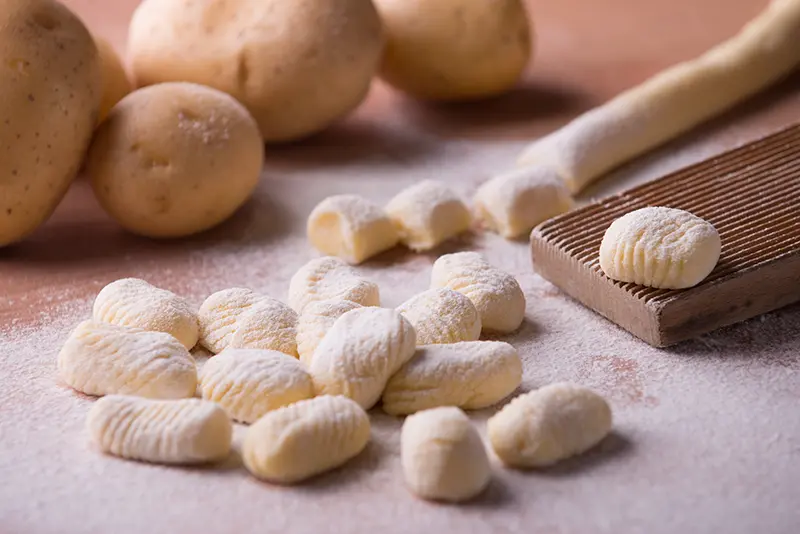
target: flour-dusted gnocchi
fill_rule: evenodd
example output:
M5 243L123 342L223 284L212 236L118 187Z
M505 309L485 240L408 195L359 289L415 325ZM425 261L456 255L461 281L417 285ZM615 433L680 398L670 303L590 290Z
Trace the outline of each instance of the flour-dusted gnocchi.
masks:
M363 307L359 304L348 300L326 300L312 302L304 309L298 320L297 327L297 349L300 361L308 366L318 345L340 316L354 309Z
M237 325L229 344L230 348L244 348L253 349L276 350L294 357L298 356L296 339L297 335L296 329L298 318L297 313L285 304L275 299L267 297L259 300L239 317L236 323Z
M602 270L610 278L624 282L631 282L657 288L679 289L692 287L698 284L710 274L719 260L721 249L721 241L717 230L708 222L684 210L662 207L646 207L626 214L613 222L605 233L600 246L599 259Z
M489 264L481 254L474 252L461 252L440 256L432 267L431 288L449 288L464 294L472 301L479 313L484 332L508 333L517 329L524 319L525 307L525 297L516 279L509 274Z
M200 373L200 391L203 398L217 403L222 406L233 419L245 423L252 423L269 411L315 396L311 378L298 360L284 353L272 350L242 349L229 348L221 353L209 359Z
M239 325L239 319L256 304L268 298L249 289L243 288L230 288L211 294L202 304L198 312L198 317L200 337L200 344L214 354L221 352L229 345Z
M357 271L338 258L329 256L311 260L299 269L291 279L289 288L288 303L297 313L303 313L305 307L312 302L328 300L348 300L364 306L380 306L379 288L376 284L360 276Z
M480 494L490 482L491 474L489 459L479 434L468 418L460 409L453 407L443 407L420 412L407 418L403 425L401 433L401 462L407 487L416 495L426 499L456 502L467 500Z
M478 217L488 229L497 233L508 239L512 239L528 234L538 224L550 218L570 210L574 204L568 189L558 174L549 168L544 167L521 168L498 176L484 183L477 191L474 201Z
M378 400L390 377L414 355L416 341L415 331L409 322L397 311L383 308L367 307L352 310L339 317L317 348L309 366L316 393L320 395L343 395L354 400L365 409L372 407Z
M437 288L428 290L413 297L401 305L397 309L412 325L416 332L418 345L453 343L464 341L473 341L479 338L481 330L481 320L477 310L468 297L456 291L446 288Z
M71 334L59 353L57 362L59 375L66 384L76 390L89 395L125 394L151 398L172 399L192 397L195 393L197 381L197 372L194 360L183 345L174 337L166 333L149 331L88 320L79 324Z
M426 180L417 183L398 193L386 206L386 211L396 228L401 242L413 251L429 250L467 230L471 223L471 214L462 200L457 197L453 191L441 182Z
M91 439L103 452L129 459L168 464L199 464L223 459L229 455L232 438L232 424L224 410L215 404L197 399L167 400L153 400L121 395L110 395L97 400L88 413L87 429Z
M285 484L296 483L339 466L356 456L366 447L370 437L370 424L368 415L358 404L344 397L327 395L303 401L269 412L248 429L243 445L242 454L245 466L255 477L271 482Z
M141 279L127 278L115 281L105 286L96 297L93 308L93 318L97 321L124 326L135 327L146 330L164 332L170 334L176 338L189 350L198 342L198 321L196 313L185 299L169 291L158 288Z
M419 346L413 358L399 369L389 380L382 396L383 411L393 415L408 414L441 406L455 406L465 409L479 409L494 405L509 395L520 385L522 377L522 364L516 350L508 343L489 341L474 341L440 345Z
M561 460L584 452L599 443L610 431L612 424L612 413L608 404L601 396L587 388L567 383L559 383L549 385L515 398L500 411L488 420L487 427L490 442L497 456L507 465L522 468L548 466Z
M369 258L397 245L399 237L395 228L388 216L380 207L357 195L337 195L325 199L314 208L307 221L307 236L312 246L324 254L339 257L351 264L358 264Z

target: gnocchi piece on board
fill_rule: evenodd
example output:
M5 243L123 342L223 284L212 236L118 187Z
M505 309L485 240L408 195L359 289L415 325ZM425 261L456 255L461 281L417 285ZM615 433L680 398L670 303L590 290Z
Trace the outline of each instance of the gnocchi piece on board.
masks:
M357 195L337 195L326 198L313 209L307 221L307 236L312 246L322 253L340 258L351 264L358 264L397 245L399 237L393 223L382 209L368 200Z
M466 295L474 304L480 315L483 332L508 333L518 329L524 319L526 302L521 287L514 277L488 263L482 254L474 252L461 252L442 256L436 260L432 268L431 281L431 288L448 288Z
M481 330L481 320L477 310L468 297L456 291L446 288L437 288L425 291L417 295L400 305L397 309L413 326L417 335L417 345L424 345L450 343L456 343L462 341L473 341L479 338Z
M298 317L297 313L285 304L275 299L265 297L252 306L238 318L236 330L231 338L229 346L233 348L275 350L294 357L298 357L297 346L297 325Z
M141 329L168 333L178 339L187 350L196 346L199 336L199 331L197 315L187 300L169 291L153 286L144 280L133 278L125 278L113 282L105 286L96 297L93 307L93 320L123 326L136 327Z
M239 326L239 320L257 304L268 302L274 300L270 298L245 288L230 288L213 293L201 304L198 313L200 344L211 352L217 354L230 345L231 341Z
M443 406L454 406L470 410L482 409L496 404L516 390L522 379L522 363L516 350L508 343L492 341L473 341L441 345L430 345L419 347L413 358L400 368L388 381L382 397L382 407L386 413L394 415L409 414L428 409Z
M293 484L338 467L359 454L366 446L370 437L370 423L368 415L356 402L341 396L323 396L301 401L268 413L249 428L244 441L242 455L246 469L258 478L270 482L282 484Z
M400 313L394 310L372 307L365 307L352 310L339 317L317 348L309 366L316 393L320 395L342 395L354 400L365 409L372 407L379 399L390 377L414 355L416 337L413 327Z
M396 195L386 206L386 212L394 224L402 244L415 251L424 251L432 249L444 242L468 230L471 223L471 214L463 201L456 196L451 189L441 182L426 180L408 187Z
M311 360L316 349L319 344L338 318L345 313L363 306L348 300L325 300L312 302L307 306L299 317L297 325L297 347L299 358L306 366L310 365Z
M314 396L313 385L309 375L298 360L284 353L272 350L242 349L229 348L209 359L201 371L199 383L202 398L220 404L234 420L245 423L251 423L270 411Z
M184 346L174 336L161 332L155 332L87 320L79 324L71 334L59 353L57 363L60 378L70 387L88 395L100 396L112 394L120 394L159 399L173 399L194 397L197 381L197 372L194 360Z
M87 419L87 429L91 439L103 452L128 459L167 464L196 464L216 461L226 458L230 451L233 431L231 422L223 409L215 404L197 399L165 400L153 400L121 395L109 395L96 401L90 410Z
M311 260L299 269L290 281L288 297L288 304L301 315L310 303L318 301L339 300L347 300L365 306L380 306L379 288L376 284L364 278L344 261L338 258L329 256Z
M491 478L491 470L488 456L480 436L468 418L460 409L453 407L443 407L419 412L406 418L401 431L401 461L406 484L413 493L425 499L454 502L465 501L478 495L487 487Z
M555 383L516 397L487 422L489 440L496 454L506 465L524 468L548 466L564 459L583 453L596 445L610 432L612 424L612 412L607 402L598 394L587 388L567 383Z
M721 241L717 230L708 222L684 210L662 207L647 207L627 213L613 222L605 233L600 246L599 258L601 269L609 278L624 282L630 282L656 288L679 289L692 287L698 284L709 275L718 262L721 251Z

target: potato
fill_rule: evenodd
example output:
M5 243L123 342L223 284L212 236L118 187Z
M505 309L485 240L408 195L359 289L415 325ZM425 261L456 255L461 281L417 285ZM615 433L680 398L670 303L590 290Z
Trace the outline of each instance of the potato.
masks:
M249 198L256 186L262 169L264 149L257 125L244 107L231 96L211 88L189 83L164 83L135 91L119 102L98 129L87 157L86 171L97 197L104 209L126 229L137 234L153 237L176 237L190 235L212 227L226 219Z
M365 96L379 63L383 45L381 21L371 0L205 0L201 2L188 2L184 0L145 0L138 8L131 22L128 48L132 74L139 86L169 81L186 81L208 85L231 94L246 106L256 119L266 142L287 141L303 137L323 129L358 106Z
M386 48L379 75L392 86L416 98L439 101L462 101L492 96L505 92L515 84L525 68L531 54L532 44L531 31L523 0L374 0L383 20L387 41Z
M80 20L62 5L52 0L0 0L0 49L2 56L0 75L0 206L0 247L15 242L32 232L49 217L66 192L79 169L97 118L101 89L100 63L97 49L91 36Z
M103 82L103 90L98 122L100 122L105 119L112 108L123 98L133 90L132 84L128 77L127 73L119 56L111 44L101 37L95 36L95 40L100 54Z

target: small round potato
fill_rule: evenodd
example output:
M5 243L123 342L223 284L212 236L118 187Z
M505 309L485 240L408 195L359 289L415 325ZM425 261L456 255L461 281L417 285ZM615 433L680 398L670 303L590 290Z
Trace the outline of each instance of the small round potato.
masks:
M79 169L95 125L99 107L102 81L98 51L90 34L78 18L64 6L52 0L3 0L0 4L0 49L3 53L0 68L0 247L18 241L32 232L48 218L63 197Z
M397 89L421 99L440 101L461 101L493 96L507 91L518 81L531 55L532 44L531 31L523 0L374 0L383 20L387 41L386 48L380 72L382 78Z
M128 77L122 62L119 56L111 44L101 37L95 36L95 40L100 54L103 82L103 92L98 122L100 122L105 119L112 108L123 98L133 90L132 84Z
M204 0L200 2L181 0L145 0L137 9L131 23L128 48L132 73L139 86L171 81L184 81L204 84L229 93L245 105L257 121L265 140L269 142L287 141L303 137L323 129L358 106L365 96L379 64L383 45L382 25L372 0Z
M165 83L134 91L116 105L98 129L88 155L86 169L96 195L104 209L125 228L134 233L151 237L180 237L206 230L225 220L250 197L257 184L263 163L264 148L257 125L245 108L229 95L208 87L186 83Z

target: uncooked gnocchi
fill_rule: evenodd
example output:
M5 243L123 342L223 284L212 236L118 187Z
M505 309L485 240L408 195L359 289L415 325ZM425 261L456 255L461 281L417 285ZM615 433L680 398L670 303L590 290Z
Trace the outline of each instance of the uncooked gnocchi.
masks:
M297 349L300 361L308 366L318 345L339 317L351 310L362 307L360 304L346 300L328 300L313 302L306 306L297 323Z
M488 332L508 333L517 329L524 319L525 307L525 297L516 279L509 274L490 265L481 254L474 252L462 252L440 256L432 267L431 288L443 287L455 290L467 296L475 306L480 315L483 331Z
M717 230L708 222L684 210L662 207L646 207L626 214L613 222L605 233L600 246L599 258L601 269L611 279L639 284L656 288L681 289L695 286L709 275L719 260L721 249L721 241Z
M267 297L259 300L238 318L236 328L229 344L230 348L239 348L276 350L294 357L298 356L296 339L297 333L296 329L298 317L296 312L286 305L275 299Z
M518 467L539 467L551 465L561 460L584 452L599 443L610 431L612 424L612 414L608 403L599 395L584 387L566 383L558 383L546 386L515 398L500 411L488 420L487 427L489 439L496 454L506 465Z
M400 242L412 250L417 251L429 250L467 230L471 223L471 215L465 204L443 183L430 180L425 180L409 187L397 194L386 206L386 212L394 224L399 236Z
M301 401L268 413L249 428L244 441L242 452L245 467L256 477L271 482L285 484L296 483L339 466L359 454L367 445L370 435L370 422L367 414L358 404L342 396L322 396L312 399Z
M426 499L456 502L467 500L480 494L487 486L491 477L490 463L480 436L468 418L460 409L453 407L445 407L424 411L408 417L403 424L401 435L401 461L406 484L413 493Z
M478 217L486 227L508 239L512 239L528 234L538 224L550 218L570 210L574 204L569 192L563 181L556 172L544 167L522 168L496 177L483 184L476 193L474 201Z
M189 350L198 342L198 322L196 313L185 299L169 291L158 288L143 280L132 278L127 278L115 281L105 286L96 297L93 308L93 317L96 321L123 326L136 327L141 329L168 333L176 338Z
M338 257L351 264L359 264L365 260L397 245L399 237L391 220L381 208L362 197L355 195L338 195L326 198L315 207L309 216L307 223L307 235L311 244L322 253Z
M428 290L413 297L401 305L397 309L411 324L416 332L418 345L424 345L473 341L479 338L481 330L481 320L477 310L468 297L456 291L446 288L438 288Z
M211 294L202 304L198 312L198 317L200 333L200 344L214 354L221 352L229 345L239 325L239 319L256 304L269 298L244 288L230 288Z
M272 350L240 349L229 348L221 353L209 359L200 373L200 391L203 398L217 403L222 406L233 419L246 423L251 423L270 411L315 396L311 378L298 360L284 353Z
M342 259L328 256L311 260L298 270L292 278L289 286L288 303L296 311L302 314L306 306L312 302L330 300L347 300L365 306L380 306L379 288L376 284L360 276L355 269L346 264Z
M491 341L475 341L441 345L429 345L418 348L413 358L399 369L388 382L382 396L383 411L393 415L408 414L441 406L455 406L465 409L475 410L494 405L509 395L520 385L522 377L522 364L516 350L508 343Z
M342 395L352 399L365 409L372 407L378 400L390 377L413 356L416 343L415 331L409 322L397 311L382 308L366 307L352 310L339 317L317 348L311 361L309 368L317 394Z
M213 403L194 399L170 400L151 400L128 396L110 395L97 400L88 413L87 429L91 439L103 452L129 459L168 464L199 464L223 459L229 455L232 438L232 423L222 408Z
M194 359L177 339L166 333L149 331L88 320L79 324L69 337L59 353L57 362L59 375L66 384L76 390L89 395L125 394L151 398L172 399L193 397L196 389L197 373Z

